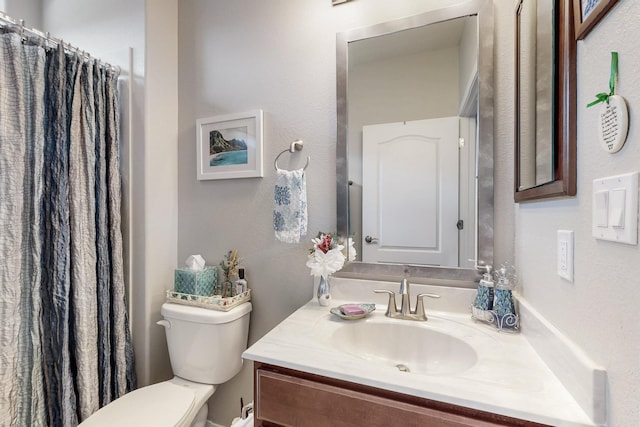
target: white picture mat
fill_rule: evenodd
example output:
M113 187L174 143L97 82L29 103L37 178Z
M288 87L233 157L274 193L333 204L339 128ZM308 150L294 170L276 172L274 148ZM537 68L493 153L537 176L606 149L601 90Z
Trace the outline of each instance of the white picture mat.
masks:
M263 177L263 110L253 110L248 112L214 116L196 120L197 144L197 180L229 179L240 178ZM225 139L230 140L235 138L244 140L247 145L247 163L243 163L211 166L210 161L212 156L209 150L209 138L212 131L219 131Z

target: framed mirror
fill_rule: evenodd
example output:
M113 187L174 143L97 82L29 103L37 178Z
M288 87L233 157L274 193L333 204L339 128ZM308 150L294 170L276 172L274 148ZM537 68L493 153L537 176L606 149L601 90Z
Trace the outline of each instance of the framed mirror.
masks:
M337 34L337 230L339 235L352 237L356 243L357 261L350 262L339 272L341 276L362 278L401 277L407 268L414 282L423 279L473 284L478 277L477 266L493 263L493 13L491 0L469 0L456 5L415 16ZM446 135L440 126L452 130Z
M551 198L576 196L576 43L574 37L573 18L570 0L520 0L516 7L515 108L516 113L515 128L515 183L514 196L516 203Z

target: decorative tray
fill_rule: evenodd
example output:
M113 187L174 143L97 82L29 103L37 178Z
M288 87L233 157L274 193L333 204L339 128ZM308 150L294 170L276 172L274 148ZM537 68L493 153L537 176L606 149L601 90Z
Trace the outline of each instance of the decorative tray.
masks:
M205 296L200 296L182 293L171 290L166 290L166 298L168 302L195 306L203 308L224 311L228 311L237 306L251 299L251 290L249 289L246 291L232 297L222 297L221 295Z
M336 307L332 307L330 310L331 313L345 320L354 320L361 319L365 317L375 310L375 304L365 303L359 304L345 304L350 306L355 305L360 307L365 312L361 314L349 315L344 314L341 309L343 305Z

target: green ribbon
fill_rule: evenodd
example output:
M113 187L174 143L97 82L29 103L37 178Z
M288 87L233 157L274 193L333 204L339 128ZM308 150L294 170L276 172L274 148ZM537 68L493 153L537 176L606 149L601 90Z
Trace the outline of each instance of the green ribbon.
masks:
M589 107L593 106L601 102L606 102L608 105L610 96L613 96L615 92L615 84L617 79L618 69L618 52L611 52L611 70L609 83L610 93L599 93L595 95L596 100L586 105Z

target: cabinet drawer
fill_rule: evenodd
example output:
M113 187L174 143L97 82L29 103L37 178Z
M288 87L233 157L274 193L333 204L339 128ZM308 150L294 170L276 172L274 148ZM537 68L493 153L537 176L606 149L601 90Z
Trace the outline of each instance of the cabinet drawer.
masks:
M459 415L351 389L269 370L256 369L256 417L260 426L324 427L322 426L385 427L394 425L424 427L485 427L514 425L479 420Z

